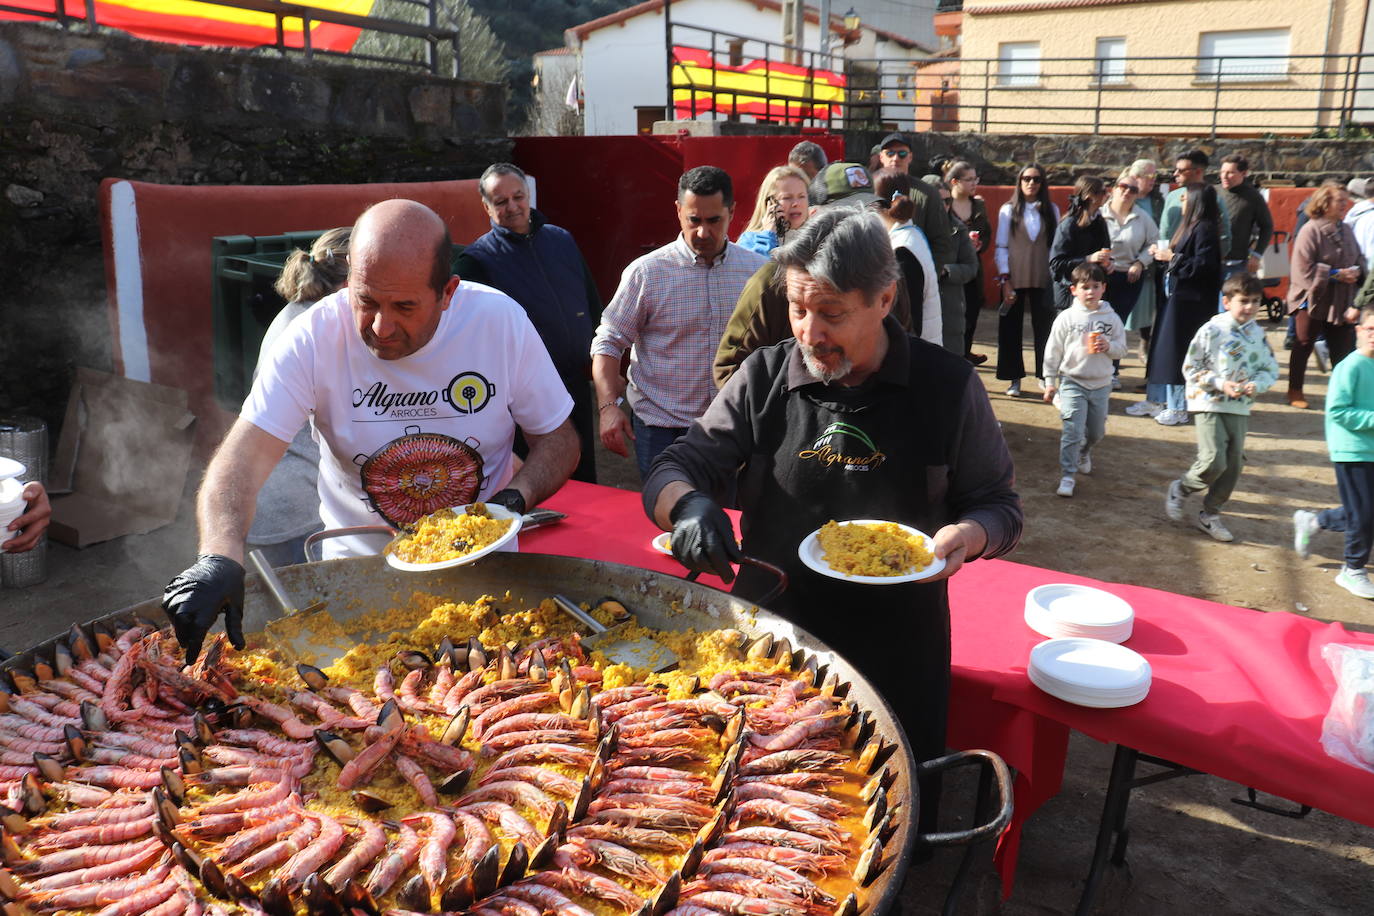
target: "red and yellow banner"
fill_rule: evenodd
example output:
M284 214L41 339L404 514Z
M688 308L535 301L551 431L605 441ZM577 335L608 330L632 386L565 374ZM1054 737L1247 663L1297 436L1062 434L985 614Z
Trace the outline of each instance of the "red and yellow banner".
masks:
M276 17L271 14L194 0L65 0L64 11L69 18L84 18L87 14L86 3L93 2L97 24L127 32L145 39L192 45L253 47L276 44ZM310 30L311 47L322 50L345 52L352 48L360 29L312 20ZM317 9L366 16L370 14L375 0L311 0L301 5ZM288 47L304 47L302 18L285 18L283 22L283 40ZM56 13L57 0L0 0L4 5L49 14ZM0 20L32 20L38 18L51 20L51 16L35 17L20 12L0 11Z
M748 114L760 118L791 120L802 118L823 119L842 117L846 80L843 74L775 61L754 60L738 65L721 64L707 50L674 46L673 101L677 118L690 118L708 112Z

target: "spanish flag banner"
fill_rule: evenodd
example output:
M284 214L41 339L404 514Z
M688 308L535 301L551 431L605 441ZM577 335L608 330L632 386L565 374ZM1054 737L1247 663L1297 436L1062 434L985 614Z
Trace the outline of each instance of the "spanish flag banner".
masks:
M86 3L93 3L97 25L121 30L144 39L191 45L253 47L276 44L276 18L274 14L196 0L65 0L62 5L67 17L81 19L87 16ZM311 20L310 39L312 48L345 53L351 49L359 34L358 28ZM0 0L0 4L12 9L0 10L0 20L52 20L59 0ZM375 0L311 0L300 5L322 10L368 16ZM287 47L304 48L302 18L284 18L283 23L283 41ZM26 15L22 10L49 14L45 16Z
M793 120L801 118L825 119L841 117L847 79L843 74L775 61L754 60L738 65L728 65L715 61L708 50L676 46L673 50L673 99L676 117L689 118L708 112L748 114L762 119Z

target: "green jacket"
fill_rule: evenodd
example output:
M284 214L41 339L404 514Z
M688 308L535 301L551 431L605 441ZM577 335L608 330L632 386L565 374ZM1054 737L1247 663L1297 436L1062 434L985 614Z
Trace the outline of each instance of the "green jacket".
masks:
M1357 351L1351 353L1333 368L1329 379L1325 418L1325 431L1330 457L1333 462L1374 462L1374 358L1365 357Z

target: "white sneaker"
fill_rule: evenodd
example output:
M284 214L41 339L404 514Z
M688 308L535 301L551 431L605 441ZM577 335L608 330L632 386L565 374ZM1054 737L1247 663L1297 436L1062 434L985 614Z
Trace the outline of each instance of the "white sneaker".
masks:
M1330 363L1329 345L1325 339L1319 339L1315 341L1313 350L1319 371L1325 373L1329 371Z
M1159 413L1154 417L1155 421L1161 425L1170 426L1187 425L1189 418L1186 410L1175 410L1165 409Z
M1139 417L1155 417L1165 409L1165 405L1147 400L1127 406L1124 411L1127 415Z
M1075 486L1075 478L1071 476L1062 476L1056 491L1058 496L1065 497L1073 497Z
M1186 496L1182 489L1181 480L1175 479L1168 486L1165 499L1165 508L1166 514L1171 520L1182 521L1184 514L1184 503Z
M1009 383L1005 393L1009 397L1019 397L1022 393L1020 380Z
M1119 377L1114 375L1111 380L1111 390L1117 391L1122 389L1122 383Z
M1208 514L1200 511L1194 522L1198 528L1207 533L1216 540L1223 542L1230 542L1234 540L1234 536L1221 521L1219 514Z
M1371 583L1364 568L1354 569L1344 566L1334 579L1336 583L1358 597L1366 599L1374 599L1374 583Z
M1310 541L1320 527L1318 523L1316 513L1301 509L1295 511L1293 515L1293 526L1294 530L1293 541L1294 550L1301 558L1306 559L1310 554Z
M1078 465L1078 472L1085 474L1091 474L1093 465L1089 450L1085 450L1081 453Z

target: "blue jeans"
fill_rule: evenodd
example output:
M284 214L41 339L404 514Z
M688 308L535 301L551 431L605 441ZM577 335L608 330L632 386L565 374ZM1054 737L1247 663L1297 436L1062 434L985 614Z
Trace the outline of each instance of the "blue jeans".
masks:
M1169 410L1186 410L1186 387L1182 385L1168 385L1153 383L1147 383L1146 400L1155 403L1164 403Z
M1061 470L1064 476L1072 476L1077 472L1080 456L1093 448L1104 436L1108 404L1111 392L1110 384L1096 389L1088 389L1071 379L1062 378L1059 392L1062 426L1060 456Z
M654 458L687 431L687 427L666 427L650 426L644 423L637 414L632 414L632 423L635 436L634 447L637 464L642 480L646 480Z
M1340 509L1318 512L1318 524L1325 530L1343 530L1345 534L1345 565L1351 569L1362 569L1367 565L1374 542L1374 462L1333 462L1342 505Z

